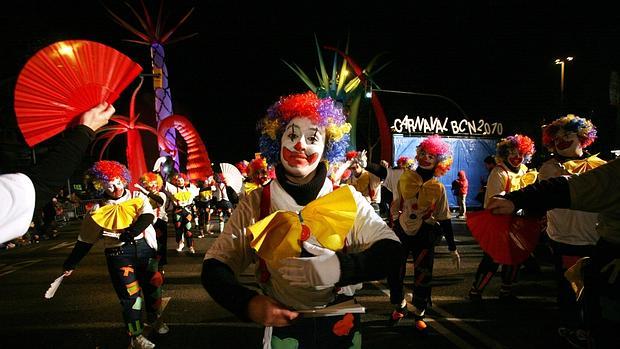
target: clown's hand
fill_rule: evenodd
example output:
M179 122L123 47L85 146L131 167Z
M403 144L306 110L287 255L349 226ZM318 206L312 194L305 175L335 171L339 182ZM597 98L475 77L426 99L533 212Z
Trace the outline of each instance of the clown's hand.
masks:
M341 272L340 269L340 263L338 258L334 251L328 249L313 245L307 242L303 242L303 248L315 257L310 257L288 258L281 260L282 267L278 269L284 279L288 280L291 286L304 287L314 287L318 288L334 286L339 280Z
M618 275L620 272L620 258L616 258L602 268L600 272L605 273L609 272L609 276L608 281L609 284L613 284L616 282Z
M450 251L453 265L455 266L458 271L460 269L461 259L457 249L453 251Z

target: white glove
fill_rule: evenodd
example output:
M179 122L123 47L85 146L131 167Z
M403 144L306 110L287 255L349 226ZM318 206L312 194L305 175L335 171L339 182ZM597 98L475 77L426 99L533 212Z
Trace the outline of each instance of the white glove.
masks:
M458 252L458 250L450 251L451 255L453 265L457 268L455 269L459 270L460 269L460 265L461 261L460 256Z
M330 287L335 285L339 281L341 272L339 259L334 251L314 245L304 241L303 244L304 249L316 257L306 257L288 258L281 260L282 267L278 270L284 279L288 280L291 286L306 287Z
M609 284L613 284L615 283L619 273L620 273L620 258L616 258L602 268L600 272L603 273L610 272L610 277L609 275L608 282Z

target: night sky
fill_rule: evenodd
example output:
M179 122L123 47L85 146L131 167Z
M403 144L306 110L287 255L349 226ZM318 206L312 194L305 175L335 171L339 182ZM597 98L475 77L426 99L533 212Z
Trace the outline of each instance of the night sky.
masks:
M257 142L255 122L280 95L305 91L305 86L281 61L296 63L311 75L317 66L314 34L321 44L343 48L349 34L351 56L364 66L377 54L386 53L378 62L391 64L373 78L381 88L446 95L456 101L471 117L503 122L507 133L525 132L538 140L540 123L559 116L560 68L552 62L555 58L569 55L577 57L566 69L565 110L588 117L605 126L601 134L602 143L614 148L615 109L609 106L609 77L612 70L620 68L620 14L603 7L568 5L561 1L464 1L460 2L400 1L393 5L388 1L378 1L373 5L360 7L361 2L312 1L308 2L282 2L280 6L270 2L177 0L164 2L169 27L191 8L196 8L188 22L178 30L179 36L198 32L198 36L167 47L169 77L175 112L189 117L198 129L214 162L235 162L253 157ZM0 86L3 96L0 110L3 126L10 128L15 118L10 104L13 86L23 64L38 50L56 41L67 39L87 39L101 42L118 49L149 70L149 49L123 40L136 38L114 22L104 9L104 4L125 19L137 25L127 7L120 1L23 1L12 3L15 10L3 10L0 19L5 42L0 65ZM152 85L146 83L136 103L144 122L154 124ZM128 114L129 88L115 105L120 114ZM111 157L124 150L121 139L110 150ZM154 137L145 135L146 148L154 149ZM438 107L437 114L450 113L449 106ZM128 0L136 9L140 7L138 0ZM146 1L154 11L158 1ZM326 54L325 61L331 63L332 57ZM156 157L150 153L149 163ZM421 99L415 103L430 103Z

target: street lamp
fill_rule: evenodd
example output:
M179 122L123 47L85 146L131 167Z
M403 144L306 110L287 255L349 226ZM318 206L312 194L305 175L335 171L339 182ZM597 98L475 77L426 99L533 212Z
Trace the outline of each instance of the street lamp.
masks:
M565 63L568 62L572 61L575 57L570 56L563 58L559 58L555 60L555 64L561 65L561 72L560 93L560 100L562 106L564 103L564 81Z

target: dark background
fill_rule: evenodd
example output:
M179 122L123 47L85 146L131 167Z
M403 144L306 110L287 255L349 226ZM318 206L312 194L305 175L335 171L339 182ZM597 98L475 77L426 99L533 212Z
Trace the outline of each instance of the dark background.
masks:
M320 44L344 47L348 35L350 39L349 54L364 67L376 54L385 53L379 62L391 64L373 78L380 88L440 94L449 97L458 103L471 118L504 122L504 134L524 133L539 141L541 125L568 111L591 119L599 126L599 140L592 150L607 151L618 147L616 132L617 108L610 103L610 75L620 64L620 14L609 7L554 1L471 1L451 2L415 1L362 3L329 1L291 2L204 1L178 0L163 2L169 28L191 8L196 8L188 22L178 30L177 35L199 33L196 37L165 47L174 111L189 117L201 134L213 162L233 162L252 158L257 148L256 121L280 95L304 91L306 87L281 60L297 64L311 76L318 65L314 40L316 34ZM12 98L15 80L25 62L40 49L56 41L68 39L86 39L98 41L118 49L150 71L149 48L122 40L137 38L115 23L104 9L104 5L134 25L139 25L123 1L40 1L24 0L6 5L0 16L0 24L5 42L0 57L0 89L2 98L0 106L2 169L7 170L31 162L31 155L15 125ZM148 80L138 98L136 107L142 115L141 121L154 125L152 84ZM560 67L554 64L555 58L569 55L577 57L566 66L565 105L560 107ZM377 138L376 129L360 116L359 148L369 146L365 140ZM437 116L450 116L455 108L428 99L416 98L422 109L437 108ZM124 161L124 139L119 136L110 149L106 157ZM128 98L134 82L115 105L118 114L128 115ZM156 158L154 137L144 134L148 164ZM144 0L153 14L160 1ZM53 139L35 148L42 156ZM139 0L128 0L136 9L141 10ZM329 65L333 58L325 53L324 59Z

